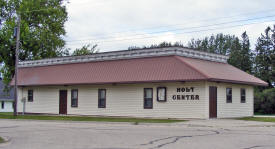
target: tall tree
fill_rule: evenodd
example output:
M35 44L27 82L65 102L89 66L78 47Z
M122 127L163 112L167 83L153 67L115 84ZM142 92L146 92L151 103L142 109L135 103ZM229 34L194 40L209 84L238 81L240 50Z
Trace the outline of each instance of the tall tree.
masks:
M240 60L242 59L241 50L241 45L240 41L238 37L236 37L232 42L232 43L229 49L229 54L228 54L229 56L228 63L240 69L241 69L241 65Z
M88 55L95 53L96 53L100 50L98 49L97 48L98 45L96 43L95 45L87 44L88 45L84 45L82 48L78 48L73 51L72 56Z
M241 69L246 72L251 73L252 73L253 61L253 54L250 47L250 43L249 38L246 32L244 32L241 37L242 37L241 44L241 49L240 56L241 54L241 59L239 59L240 63L240 69Z
M191 39L190 43L189 41L188 43L188 47L191 48L197 49L203 51L220 54L228 54L231 46L232 44L233 39L235 39L235 36L227 35L225 35L221 33L216 35L212 35L209 37L205 37L202 39Z
M63 37L65 33L64 25L67 20L67 13L65 4L65 0L0 0L0 17L1 15L0 24L0 63L4 63L4 67L0 70L3 74L4 80L5 83L9 83L14 73L15 51L15 40L13 36L14 27L16 26L16 21L18 16L22 17L21 18L21 25L19 59L22 60L29 60L46 58L60 56L68 53L68 51L63 48L65 44Z
M149 46L141 46L143 47L135 46L129 46L128 49L129 50L143 49L158 48L173 47L184 47L184 45L180 42L175 42L173 43L164 41L158 44L152 44Z
M273 30L271 27L267 27L264 34L261 34L261 37L258 38L256 45L256 49L255 66L255 71L257 76L268 83L269 84L269 88L275 87L275 24L273 28Z
M214 53L227 55L229 56L228 63L240 69L249 73L251 73L252 69L252 52L251 52L249 39L245 31L242 35L242 40L241 40L237 37L233 35L225 35L221 33L216 35L213 35L209 37L206 37L202 39L196 39L198 40L193 39L188 43L188 47L193 48L200 50Z

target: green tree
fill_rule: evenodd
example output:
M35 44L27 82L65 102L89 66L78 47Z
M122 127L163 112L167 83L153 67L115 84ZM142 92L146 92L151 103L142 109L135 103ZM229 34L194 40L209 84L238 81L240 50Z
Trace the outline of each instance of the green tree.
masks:
M221 33L216 35L212 35L209 37L205 37L202 39L191 39L191 41L189 41L187 46L190 48L192 48L207 52L215 53L220 54L225 54L223 55L230 53L230 47L232 46L232 42L235 38L235 36L227 35L225 35Z
M241 54L241 59L239 59L240 63L240 69L246 72L251 73L252 73L253 61L253 56L254 56L252 52L250 47L250 43L248 35L244 32L241 37L242 37L241 44L241 49L240 56Z
M229 50L229 56L228 63L240 69L241 69L241 65L240 61L242 58L241 51L241 47L242 49L241 44L239 38L236 37L232 42L232 43Z
M66 32L65 33L64 25L67 20L67 13L65 4L65 0L0 0L0 17L1 15L0 24L0 63L3 63L4 65L1 71L3 73L4 81L6 84L10 82L11 79L14 74L15 54L15 40L13 36L14 28L16 27L16 23L18 14L20 15L21 19L21 25L19 59L22 60L33 60L58 56L67 55L68 51L64 49L65 42L63 38Z
M86 44L88 45L84 45L82 48L78 48L75 50L74 51L72 54L72 56L89 55L95 53L96 53L100 50L96 47L98 47L97 43L96 45Z
M175 42L173 43L164 41L158 44L152 44L149 46L141 46L143 47L135 46L130 46L129 45L128 50L145 49L156 48L173 47L184 47L184 45L180 42Z
M206 37L202 39L196 39L198 40L193 39L192 38L190 42L188 42L188 47L196 49L203 51L214 53L227 55L229 56L228 63L240 69L249 73L251 73L252 69L252 63L253 55L250 48L250 44L249 39L245 31L242 35L242 40L241 40L237 37L233 35L225 35L221 33L216 35L213 35L209 37Z
M267 27L264 34L261 34L261 37L259 37L256 44L256 48L255 67L255 72L256 76L269 83L269 88L271 88L275 86L275 27L274 25L273 30L271 27Z
M272 89L265 89L264 91L260 92L255 92L254 102L255 112L261 113L264 114L275 114L275 88L270 88Z

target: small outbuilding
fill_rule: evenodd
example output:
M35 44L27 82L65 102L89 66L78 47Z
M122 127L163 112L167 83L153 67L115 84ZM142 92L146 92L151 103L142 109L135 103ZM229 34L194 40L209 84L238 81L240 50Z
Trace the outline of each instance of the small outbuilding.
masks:
M267 83L247 73L232 66L227 63L227 56L204 52L181 47L170 47L168 48L160 48L118 51L99 53L90 55L69 57L64 57L20 62L18 73L18 111L29 113L61 114L76 115L124 116L129 117L177 118L221 118L253 116L253 90L254 86L265 86Z
M13 108L14 96L14 89L12 88L6 91L5 89L5 85L0 77L0 102L1 106L0 108L0 112L13 112Z

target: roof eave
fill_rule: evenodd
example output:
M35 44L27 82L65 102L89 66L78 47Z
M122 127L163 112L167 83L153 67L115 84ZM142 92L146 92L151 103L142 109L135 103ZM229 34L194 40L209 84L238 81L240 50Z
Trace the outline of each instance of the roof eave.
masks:
M248 85L259 86L268 86L268 83L267 83L263 81L265 83L255 82L248 82L244 81L232 80L218 79L214 78L210 78L209 80L208 78L208 81L219 82L229 83L240 84Z
M17 85L20 87L35 86L62 86L79 85L98 85L115 84L133 84L150 83L162 83L185 82L191 82L208 81L205 79L191 79L187 80L157 80L141 81L127 81L111 82L102 82L86 83L64 83L60 84L62 83L54 84L21 84Z
M180 80L161 80L143 81L129 81L111 82L104 82L86 83L71 83L47 84L19 84L18 86L22 87L31 86L62 86L79 85L97 85L114 84L132 84L149 83L162 83L179 82L195 82L202 81L219 82L225 83L242 84L246 85L261 86L268 86L268 83L267 83L249 82L233 80L218 79L214 78L209 78L211 79L198 79Z

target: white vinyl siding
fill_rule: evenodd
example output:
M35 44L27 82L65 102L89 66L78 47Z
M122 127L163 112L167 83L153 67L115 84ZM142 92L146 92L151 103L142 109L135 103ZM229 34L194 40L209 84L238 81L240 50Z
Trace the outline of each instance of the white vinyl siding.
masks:
M1 106L0 107L0 112L13 112L13 102L11 101L0 101ZM2 109L1 105L2 107L2 102L4 102L4 108Z
M204 111L204 86L197 82L198 83L170 83L148 84L109 85L82 87L78 87L79 93L79 104L78 109L75 109L68 107L68 114L91 115L118 116L145 117L162 117L169 118L167 117L176 118L205 118ZM177 100L173 100L172 96L176 94L177 87L189 87L194 86L197 94L199 94L202 100L195 101ZM153 109L144 109L143 105L144 95L144 88L153 88ZM97 103L98 99L98 88L104 88L107 90L106 99L106 108L99 108ZM160 86L167 86L167 102L158 102L156 96L157 98L156 88Z
M23 98L24 96L27 100L28 94L28 90L33 90L33 102L28 102L26 99L26 103L25 112L30 113L49 113L58 114L59 112L59 89L51 87L29 87L21 88L21 86L18 90L18 112L22 112L23 110L22 96ZM66 99L69 101L70 99L71 98Z
M204 110L205 104L205 90L203 82L185 83L159 83L137 84L127 84L105 85L68 86L68 87L61 86L43 87L32 87L34 96L34 102L26 102L26 112L37 113L50 113L59 114L59 90L68 90L67 103L67 114L88 115L120 116L143 117L152 117L175 118L205 118L205 114ZM194 87L195 89L194 94L198 94L200 96L200 100L173 100L171 96L185 93L177 93L177 88L181 88L183 87ZM144 109L143 105L144 95L144 88L153 88L153 109ZM106 108L98 108L98 90L103 88L107 90L106 99ZM167 87L167 102L157 102L157 87ZM71 95L69 91L72 89L78 89L78 108L71 108ZM28 88L20 89L19 90L19 98L26 97ZM22 102L18 102L18 111L22 113Z
M177 82L173 83L153 83L131 84L88 85L60 86L49 86L31 87L19 88L18 96L18 111L21 112L23 107L21 101L22 97L27 97L27 89L33 89L34 102L26 102L26 112L35 113L48 113L59 114L59 90L68 90L67 99L67 114L80 115L91 115L114 116L144 117L167 118L209 118L209 86L217 86L217 117L220 118L234 117L249 116L253 116L253 87L248 85L239 85L226 83L204 82ZM144 109L144 88L153 88L153 109ZM98 89L106 89L106 108L98 108ZM167 95L167 102L161 102L157 101L157 87L166 87ZM199 100L172 100L173 95L179 95L192 94L199 95ZM71 108L71 95L70 91L73 89L78 89L78 108ZM232 87L232 103L226 103L226 87ZM186 87L194 87L194 92L186 93L177 93L177 88L183 88ZM246 103L240 103L240 88L246 89Z
M208 85L209 86L217 86L217 118L229 118L238 117L253 116L254 112L254 103L253 86L246 85L242 85L225 83L213 83L209 82ZM232 88L232 103L227 103L226 100L226 88ZM245 103L241 103L240 100L240 89L243 88L246 90L246 101Z

